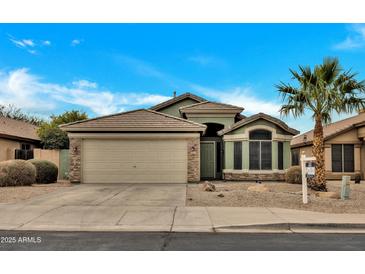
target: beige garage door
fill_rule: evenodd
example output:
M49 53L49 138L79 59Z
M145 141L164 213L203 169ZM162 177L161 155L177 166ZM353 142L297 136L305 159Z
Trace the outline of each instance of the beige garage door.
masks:
M126 140L84 139L82 149L82 181L85 183L187 183L187 140Z

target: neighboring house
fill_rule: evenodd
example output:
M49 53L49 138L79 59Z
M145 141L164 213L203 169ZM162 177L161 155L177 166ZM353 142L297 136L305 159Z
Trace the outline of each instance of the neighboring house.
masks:
M356 174L360 174L364 179L365 165L365 146L363 139L365 136L365 112L362 112L355 116L329 124L323 128L324 134L325 167L327 179L339 179L344 175L350 175L353 179ZM294 137L291 143L292 155L292 165L299 165L300 155L312 156L313 130Z
M93 183L177 183L196 182L202 179L255 180L284 180L284 172L291 164L290 144L291 138L299 132L289 127L280 120L262 113L248 117L242 115L243 108L226 104L208 101L198 96L189 93L185 93L155 106L148 110L144 109L95 118L68 124L60 126L63 130L67 131L70 139L70 180L74 182Z
M29 123L9 118L4 117L0 117L0 161L3 161L13 159L24 159L33 158L33 148L38 147L40 143L40 140L37 134L37 127Z

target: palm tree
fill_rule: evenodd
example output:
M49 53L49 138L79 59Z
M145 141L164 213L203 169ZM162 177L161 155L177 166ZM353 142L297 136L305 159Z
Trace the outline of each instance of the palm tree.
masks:
M323 124L327 124L331 122L331 115L334 113L350 113L361 110L365 107L365 99L363 96L365 92L365 81L357 81L355 78L357 74L350 71L344 71L341 67L337 58L325 58L322 64L315 66L313 70L308 66L299 66L299 72L289 69L294 79L299 83L296 87L282 82L276 86L283 99L283 104L280 110L281 115L286 116L292 114L294 118L302 116L306 111L310 111L315 122L313 137L313 145L312 150L313 154L316 158L315 179L308 184L312 189L320 191L327 191L325 173L324 150Z

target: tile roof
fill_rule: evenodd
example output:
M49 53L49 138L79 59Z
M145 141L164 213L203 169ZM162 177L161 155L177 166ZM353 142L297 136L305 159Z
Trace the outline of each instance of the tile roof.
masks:
M157 111L169 106L175 103L185 99L188 98L192 99L198 102L202 102L206 101L206 99L190 93L186 93L182 94L169 100L165 101L150 108L151 110L155 110Z
M215 102L207 101L203 102L181 107L179 108L180 112L195 112L204 111L202 112L209 111L225 111L238 113L242 112L244 108L227 104Z
M327 140L333 137L346 131L356 127L358 123L359 124L365 122L365 112L361 112L361 113L355 116L344 119L327 125L323 127L324 139ZM291 146L294 147L298 147L302 146L311 145L313 140L313 130L312 130L299 135L294 137L291 142Z
M253 115L243 119L241 121L237 122L229 127L218 132L218 135L223 135L234 130L239 128L256 120L260 119L264 119L277 125L286 131L293 135L295 135L299 133L300 132L295 129L291 128L285 123L279 119L276 118L271 116L264 113L260 113Z
M38 127L29 123L22 121L9 118L5 117L0 117L0 135L8 136L12 138L18 138L23 139L34 140L39 141L40 139L37 134L37 131Z
M62 125L60 127L66 131L130 131L128 132L141 131L151 132L158 131L196 131L194 132L205 131L206 126L201 124L152 110L140 109L137 110L100 117Z

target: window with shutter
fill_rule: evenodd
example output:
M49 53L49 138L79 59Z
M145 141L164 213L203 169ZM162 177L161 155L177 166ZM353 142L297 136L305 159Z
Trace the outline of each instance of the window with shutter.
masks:
M279 170L283 170L283 142L278 142L278 168Z
M234 142L234 169L237 170L241 170L242 168L242 142Z
M271 138L272 140L272 135L271 131L258 129L256 130L250 131L249 136L250 141L249 144L249 169L254 170L272 170L272 145Z

